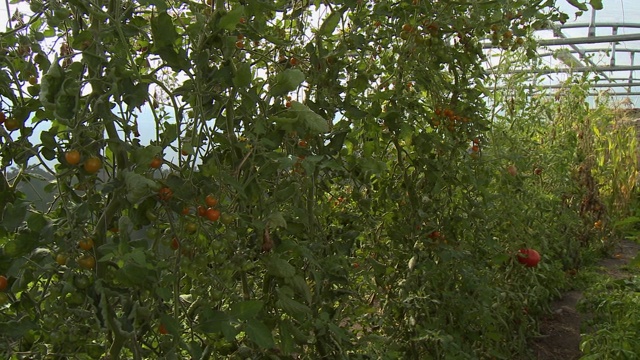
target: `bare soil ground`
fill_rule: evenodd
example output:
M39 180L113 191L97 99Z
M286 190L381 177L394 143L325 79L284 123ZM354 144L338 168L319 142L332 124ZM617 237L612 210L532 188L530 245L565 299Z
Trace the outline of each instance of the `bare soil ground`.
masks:
M576 306L583 294L578 291L569 291L551 305L552 315L541 320L540 329L540 335L531 342L538 360L570 360L579 359L582 355L579 348L580 342L581 322L589 314L581 314L576 310ZM599 264L603 272L614 278L618 279L630 276L623 268L640 250L640 244L629 241L623 241L617 247L612 257L601 260Z

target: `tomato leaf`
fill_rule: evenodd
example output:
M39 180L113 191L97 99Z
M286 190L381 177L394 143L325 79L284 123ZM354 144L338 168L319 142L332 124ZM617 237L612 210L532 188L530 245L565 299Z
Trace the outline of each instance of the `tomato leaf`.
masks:
M602 10L603 8L602 0L590 0L590 5L591 5L593 9L598 10Z
M145 197L150 195L152 192L152 190L157 188L158 184L154 181L142 175L132 172L125 172L124 177L127 190L126 199L132 204L137 204L143 201Z
M232 304L230 307L230 314L231 316L240 320L248 320L256 317L262 309L264 305L262 301L256 300L249 300L236 303Z
M335 11L328 16L320 27L318 31L318 35L328 36L332 34L339 22L343 13L339 11Z
M274 340L270 329L262 322L258 320L252 319L246 323L245 331L249 339L261 348L265 349L269 349L275 346Z
M242 17L244 13L244 6L241 5L234 8L226 14L220 18L218 25L221 28L228 30L234 30Z
M287 223L283 216L281 212L277 212L270 214L267 219L267 222L271 228L276 228L280 227L285 228L287 227Z
M585 3L580 2L577 0L567 0L568 3L573 6L582 11L588 11L588 8Z
M198 317L199 322L195 326L195 330L207 333L221 333L233 332L235 329L230 324L231 319L228 315L223 312L209 308L205 307L200 313Z
M18 201L14 204L10 203L6 204L6 205L2 219L2 226L9 232L14 232L21 225L25 218L27 213L27 207L29 203L25 201Z
M159 14L151 19L151 30L155 48L173 47L175 43L179 36L174 26L171 16L165 11Z
M250 86L252 81L251 66L246 63L241 63L237 68L233 78L233 84L237 87L242 88Z
M273 275L277 277L288 278L295 276L295 268L291 265L285 260L281 258L276 255L271 256L266 258L266 262L265 264L268 272Z
M276 76L275 83L269 90L269 94L273 96L281 96L289 92L297 89L300 84L305 80L305 76L303 72L298 69L287 69Z
M303 318L307 315L311 314L311 309L307 306L291 298L292 289L285 288L281 289L277 289L278 299L276 302L276 305L283 309L287 313L297 319ZM288 289L290 291L285 291L284 289Z

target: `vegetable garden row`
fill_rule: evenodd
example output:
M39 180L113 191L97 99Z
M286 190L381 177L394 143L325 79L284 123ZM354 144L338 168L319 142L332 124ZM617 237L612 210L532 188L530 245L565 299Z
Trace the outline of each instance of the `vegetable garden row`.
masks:
M0 35L0 123L0 358L138 359L317 359L321 358L378 359L508 359L531 356L527 344L550 300L564 289L581 265L611 249L626 229L613 226L630 215L637 174L636 132L606 97L589 104L587 78L571 78L558 93L532 96L523 84L524 74L510 76L509 67L536 60L532 31L568 18L550 1L517 0L468 2L432 1L265 1L75 0L66 2L36 1L14 3L10 29ZM503 48L491 73L484 70L483 40Z

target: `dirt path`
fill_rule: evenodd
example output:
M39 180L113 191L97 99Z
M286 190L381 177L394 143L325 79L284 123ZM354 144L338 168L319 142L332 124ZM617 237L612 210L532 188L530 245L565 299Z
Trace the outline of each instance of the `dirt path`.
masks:
M532 345L538 360L570 360L579 359L582 354L579 348L580 340L580 326L584 316L576 310L576 306L583 294L578 291L569 291L560 299L551 304L552 316L542 320L540 326L540 336L533 340ZM602 271L612 277L617 279L629 276L622 268L640 251L640 244L625 240L618 245L613 257L601 260L599 264L602 267Z

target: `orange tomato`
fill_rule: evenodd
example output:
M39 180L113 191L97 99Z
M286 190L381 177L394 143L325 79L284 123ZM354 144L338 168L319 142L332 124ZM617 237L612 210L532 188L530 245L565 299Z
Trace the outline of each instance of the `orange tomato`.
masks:
M7 119L6 120L4 124L4 125L7 131L13 131L19 128L20 127L20 123L15 118L11 117Z
M206 216L209 220L214 222L218 220L220 217L221 213L219 210L212 208L208 208L206 211Z
M205 202L209 207L213 207L217 205L218 201L215 197L211 195L207 195L205 199Z
M83 250L88 251L90 250L94 247L94 243L92 239L90 238L86 238L79 241L78 246Z
M91 270L95 268L96 262L95 258L91 255L84 255L76 260L79 266L84 269Z
M164 187L159 190L158 195L159 199L163 201L168 201L172 198L173 194L173 192L170 188L166 187Z
M161 167L163 163L163 159L159 157L154 157L151 162L150 165L151 168L157 169Z
M204 206L198 206L197 211L198 215L202 217L206 216L206 208L205 210Z
M79 151L77 150L71 150L65 153L65 159L68 164L72 165L76 165L80 162L81 156Z
M98 172L101 169L102 165L102 161L97 157L91 157L85 161L83 166L85 171L90 174L94 174Z

